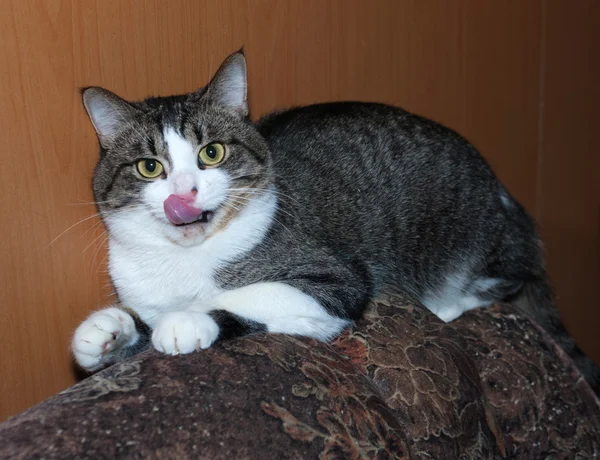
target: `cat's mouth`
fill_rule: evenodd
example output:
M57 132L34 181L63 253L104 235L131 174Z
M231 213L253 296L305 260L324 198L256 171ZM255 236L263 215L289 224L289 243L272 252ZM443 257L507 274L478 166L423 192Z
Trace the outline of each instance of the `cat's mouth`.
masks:
M214 211L203 211L200 216L199 218L190 222L174 223L172 222L175 226L182 227L188 226L200 223L210 223L212 220L214 216Z
M164 202L164 209L165 215L171 224L178 226L186 226L201 223L208 223L214 218L214 211L210 210L203 210L195 206L190 202L189 197L172 194Z

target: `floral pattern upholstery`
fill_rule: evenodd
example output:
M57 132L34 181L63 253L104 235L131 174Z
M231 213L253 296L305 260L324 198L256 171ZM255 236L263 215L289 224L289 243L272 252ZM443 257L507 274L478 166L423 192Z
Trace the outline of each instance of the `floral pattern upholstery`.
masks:
M149 351L98 373L55 396L0 424L0 458L184 458L462 459L594 459L600 452L600 403L574 366L546 333L508 304L470 312L448 325L424 309L393 295L374 302L364 319L329 345L306 338L261 334L221 343L199 353L171 357Z

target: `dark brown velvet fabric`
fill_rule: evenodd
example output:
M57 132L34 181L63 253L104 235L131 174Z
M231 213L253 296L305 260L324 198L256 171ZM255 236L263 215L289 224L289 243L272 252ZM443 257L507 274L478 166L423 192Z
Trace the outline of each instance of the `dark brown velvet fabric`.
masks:
M508 305L473 311L447 325L425 310L412 306L395 296L376 302L362 322L329 345L312 340L278 335L258 335L219 344L208 350L184 356L163 356L151 350L103 371L36 406L0 424L0 458L189 458L214 459L221 458L432 459L597 459L600 449L600 403L570 361L544 332Z

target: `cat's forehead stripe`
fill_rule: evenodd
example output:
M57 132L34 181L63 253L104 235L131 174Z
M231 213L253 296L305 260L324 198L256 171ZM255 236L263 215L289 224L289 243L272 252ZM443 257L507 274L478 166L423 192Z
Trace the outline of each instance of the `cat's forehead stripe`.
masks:
M148 135L150 136L146 136L145 141L146 139L146 146L148 150L152 155L156 155L157 153L154 137L153 139L152 135Z
M167 150L171 158L172 164L174 170L182 170L196 167L196 160L194 148L192 144L178 133L173 127L166 127L163 132L164 139L167 146Z

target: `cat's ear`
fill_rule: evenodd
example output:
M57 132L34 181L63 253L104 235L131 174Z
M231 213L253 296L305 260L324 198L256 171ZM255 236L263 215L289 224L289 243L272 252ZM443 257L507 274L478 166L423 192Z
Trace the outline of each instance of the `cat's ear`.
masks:
M120 130L129 123L138 111L129 103L113 93L100 87L90 87L82 89L82 96L84 105L97 134L102 147L106 148L110 147L112 141Z
M243 52L241 49L227 58L222 64L209 84L207 88L206 96L214 103L220 105L238 113L243 116L248 116L247 91L247 81L246 60Z

